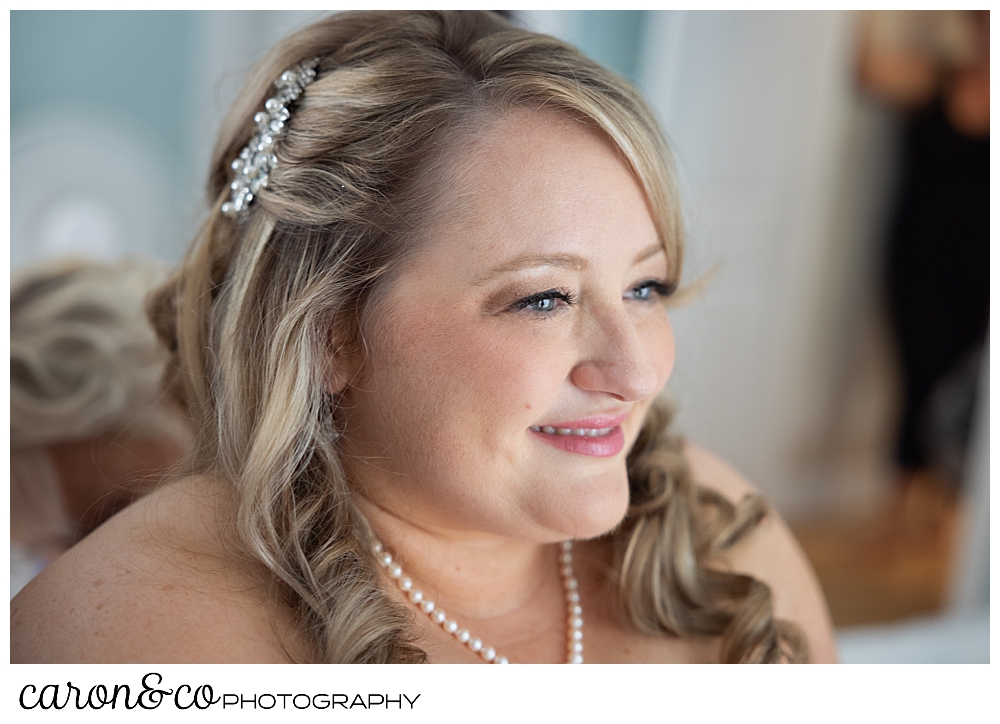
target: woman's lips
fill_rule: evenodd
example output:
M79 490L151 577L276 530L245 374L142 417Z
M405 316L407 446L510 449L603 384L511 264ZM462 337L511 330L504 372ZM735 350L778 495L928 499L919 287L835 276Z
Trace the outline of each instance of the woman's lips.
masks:
M617 454L624 448L624 437L620 424L627 417L627 413L613 416L602 416L567 422L561 422L549 425L534 425L528 430L540 440L558 449L578 454L599 457L609 457Z

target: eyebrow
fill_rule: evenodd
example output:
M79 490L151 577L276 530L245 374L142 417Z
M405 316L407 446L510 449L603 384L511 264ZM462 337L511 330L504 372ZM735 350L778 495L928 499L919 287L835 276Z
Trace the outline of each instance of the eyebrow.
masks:
M577 255L576 254L526 254L512 258L500 266L493 269L474 283L477 285L481 285L503 274L523 269L549 266L569 268L578 271L586 269L589 265L587 260Z
M589 262L579 255L566 253L567 254L527 254L515 257L500 266L493 269L473 284L479 286L503 274L524 269L550 266L567 268L581 272L589 266ZM633 261L632 266L638 265L656 254L666 251L660 243L656 242L640 252Z

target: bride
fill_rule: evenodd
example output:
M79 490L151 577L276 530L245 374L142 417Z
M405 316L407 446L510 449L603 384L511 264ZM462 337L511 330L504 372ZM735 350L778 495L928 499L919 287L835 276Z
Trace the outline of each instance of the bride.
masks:
M53 564L12 601L11 660L47 662L733 662L832 661L835 655L829 618L813 574L787 529L737 472L668 429L669 414L656 400L672 371L674 344L666 304L681 277L682 221L668 152L646 103L623 81L553 38L525 32L488 12L363 12L327 18L278 43L255 70L224 124L210 170L210 213L180 268L149 302L154 327L173 358L165 385L198 427L197 449L186 475L125 509Z

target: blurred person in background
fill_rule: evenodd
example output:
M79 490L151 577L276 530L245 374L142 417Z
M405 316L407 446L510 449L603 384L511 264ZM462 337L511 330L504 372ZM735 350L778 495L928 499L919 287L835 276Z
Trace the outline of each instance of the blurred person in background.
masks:
M166 359L143 312L145 294L165 277L158 265L136 261L107 264L75 259L57 259L26 269L11 282L11 598L45 566L88 532L147 490L181 460L190 446L190 434L177 411L160 403L159 384Z
M940 500L954 495L960 481L975 400L980 358L987 332L989 295L989 11L874 11L864 17L859 59L859 80L864 90L905 117L895 205L884 249L883 281L892 332L896 340L902 376L902 406L897 434L896 461L900 470L897 509L900 519L916 515L916 525L927 529L927 512L913 509L918 495Z

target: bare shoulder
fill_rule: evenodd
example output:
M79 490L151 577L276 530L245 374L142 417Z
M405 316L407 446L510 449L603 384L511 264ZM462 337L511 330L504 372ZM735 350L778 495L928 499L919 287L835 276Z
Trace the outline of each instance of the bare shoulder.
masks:
M223 543L217 522L221 495L203 480L190 479L158 490L119 513L49 566L11 601L11 662L88 663L175 663L287 662L294 656L286 613L272 600L257 579L236 563Z
M834 662L837 658L832 622L816 576L797 541L782 519L773 510L756 530L726 553L725 562L734 570L752 575L768 584L772 589L775 617L796 622L808 637L811 661L819 663ZM685 448L685 455L690 463L695 480L701 485L717 491L735 503L747 495L759 492L737 470L699 445L688 443Z

